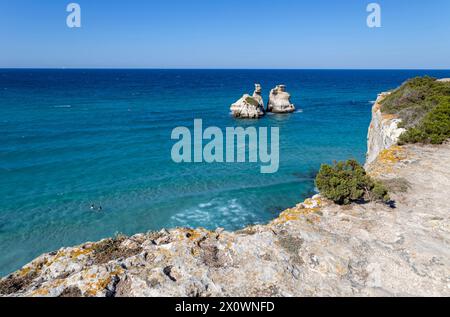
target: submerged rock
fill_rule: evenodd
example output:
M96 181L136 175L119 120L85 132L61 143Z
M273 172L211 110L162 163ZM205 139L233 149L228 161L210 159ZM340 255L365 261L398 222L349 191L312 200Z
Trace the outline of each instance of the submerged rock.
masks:
M278 85L273 89L272 89L270 93L269 100L267 108L267 112L280 113L291 113L295 111L295 107L290 101L290 94L286 92L286 85Z
M249 118L254 119L262 117L265 114L264 109L264 104L263 99L261 93L261 87L259 84L255 84L255 90L252 96L245 94L238 101L231 105L231 110L234 117L239 118Z

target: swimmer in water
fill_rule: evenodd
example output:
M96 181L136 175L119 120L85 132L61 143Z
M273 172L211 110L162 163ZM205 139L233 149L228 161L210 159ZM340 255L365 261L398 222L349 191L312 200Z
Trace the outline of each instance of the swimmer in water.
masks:
M96 209L95 208L95 205L93 203L90 208L92 210Z
M103 206L99 206L98 211L101 212L103 208L101 207Z

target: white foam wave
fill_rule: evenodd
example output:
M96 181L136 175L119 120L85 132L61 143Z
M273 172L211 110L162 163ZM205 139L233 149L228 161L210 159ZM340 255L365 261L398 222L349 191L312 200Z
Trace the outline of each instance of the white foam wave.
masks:
M179 212L171 217L171 221L174 226L183 227L187 226L192 227L204 227L215 228L219 227L234 228L238 228L250 223L257 223L257 217L240 204L238 203L237 199L232 199L225 201L221 199L214 199L208 202L199 204L195 207L190 208L183 211Z

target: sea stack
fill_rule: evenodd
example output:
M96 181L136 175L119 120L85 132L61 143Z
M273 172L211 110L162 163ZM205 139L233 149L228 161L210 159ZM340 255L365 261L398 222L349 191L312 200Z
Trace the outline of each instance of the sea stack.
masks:
M231 110L234 117L239 118L257 119L263 117L265 113L264 110L264 104L263 99L261 93L261 84L255 84L255 90L252 96L245 94L238 101L231 105Z
M270 94L267 108L267 112L278 113L291 113L295 111L295 107L290 101L290 94L286 92L286 85L278 85L273 89L271 90Z

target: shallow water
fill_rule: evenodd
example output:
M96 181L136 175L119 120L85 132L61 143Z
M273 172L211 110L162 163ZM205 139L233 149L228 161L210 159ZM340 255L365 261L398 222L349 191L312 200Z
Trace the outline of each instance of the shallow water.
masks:
M100 239L119 232L127 234L178 226L237 229L253 223L264 223L275 217L281 210L294 205L314 193L314 176L322 162L352 158L364 161L371 106L378 93L394 88L410 77L427 74L438 77L450 77L450 71L347 71L279 70L0 70L0 276L9 273L42 253L62 247ZM259 173L260 164L176 164L171 161L171 130L178 126L192 127L194 118L202 118L204 126L274 126L280 128L280 170L272 175ZM229 106L245 92L251 93L255 82L261 83L266 103L269 90L279 83L285 83L299 111L290 115L269 115L258 121L235 120L229 116ZM103 206L103 212L92 212L90 205Z

